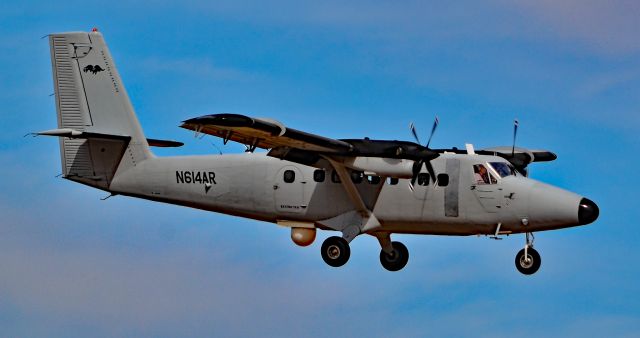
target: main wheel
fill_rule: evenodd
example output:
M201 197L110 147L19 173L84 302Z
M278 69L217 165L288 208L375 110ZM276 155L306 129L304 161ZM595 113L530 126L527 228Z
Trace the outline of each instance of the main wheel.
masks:
M527 249L527 255L525 258L525 248L519 251L515 258L515 264L518 271L523 274L528 275L535 274L533 273L537 272L541 265L541 258L538 252L531 247Z
M407 263L409 258L409 254L408 250L405 245L400 242L395 241L391 243L393 248L393 252L391 254L387 254L384 250L381 250L380 255L380 262L384 268L390 271L398 271L405 267Z
M324 261L329 265L333 267L339 267L347 263L349 259L350 255L350 249L349 245L347 241L341 237L333 236L326 239L323 243L321 247L321 254Z

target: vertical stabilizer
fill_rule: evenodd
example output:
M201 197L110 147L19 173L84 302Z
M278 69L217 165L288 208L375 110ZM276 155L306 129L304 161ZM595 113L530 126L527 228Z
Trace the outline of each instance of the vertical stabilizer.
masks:
M50 43L58 121L58 127L76 130L80 132L119 136L121 138L92 138L88 139L64 138L60 139L63 175L67 178L94 186L107 189L116 172L127 170L152 155L118 72L101 33L94 31L50 34ZM123 136L130 141L123 141Z

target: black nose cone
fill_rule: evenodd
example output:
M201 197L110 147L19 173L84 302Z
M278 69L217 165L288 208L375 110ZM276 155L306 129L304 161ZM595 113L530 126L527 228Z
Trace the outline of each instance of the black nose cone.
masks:
M599 209L597 205L592 201L586 198L584 198L580 201L578 215L579 224L584 225L589 224L593 222L598 218L599 214Z

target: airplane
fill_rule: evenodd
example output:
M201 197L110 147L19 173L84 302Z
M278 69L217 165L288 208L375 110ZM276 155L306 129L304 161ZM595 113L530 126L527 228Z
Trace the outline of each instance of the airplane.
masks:
M89 32L50 33L49 38L58 122L58 128L33 134L59 137L63 178L111 193L189 207L273 223L290 228L291 240L299 246L309 246L314 242L318 229L338 232L342 235L329 237L321 244L321 258L331 267L341 267L350 259L350 242L362 234L374 236L380 243L380 263L388 271L399 271L405 267L409 258L408 248L400 242L391 240L391 234L445 235L452 236L484 235L499 239L512 234L525 234L525 246L515 257L516 270L526 275L534 274L541 267L541 257L534 247L534 233L590 224L599 217L599 208L594 202L580 195L528 178L528 165L534 162L554 161L557 157L553 152L516 147L517 120L514 129L514 142L512 146L476 150L470 143L463 149L432 149L429 144L438 124L436 119L427 144L421 145L414 125L409 128L417 142L373 139L334 139L290 128L275 120L228 113L208 115L187 119L180 126L200 136L209 135L244 144L247 152L234 154L156 157L149 147L176 147L184 144L176 141L146 138L144 134L103 36L96 28ZM260 147L268 152L253 152Z

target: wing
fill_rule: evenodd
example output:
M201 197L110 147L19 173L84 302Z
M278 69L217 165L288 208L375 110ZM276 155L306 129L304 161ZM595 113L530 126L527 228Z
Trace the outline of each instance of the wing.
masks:
M346 153L352 150L353 146L349 143L312 134L286 127L277 121L268 119L254 118L236 114L213 114L195 118L184 121L180 127L202 133L223 138L225 144L230 140L247 145L251 149L259 148L268 149L293 149L330 154L335 153Z
M494 147L478 151L477 153L482 154L494 155L499 156L505 159L515 166L518 170L526 175L527 173L527 167L530 163L537 162L544 162L553 161L558 157L555 153L545 150L534 150L516 147L515 148L502 146L504 147Z
M480 150L480 152L486 152L501 156L508 160L512 160L517 163L522 164L528 164L534 162L544 162L553 161L558 158L555 153L545 150L535 150L517 147L513 148L511 147L503 146L501 147L496 147Z

